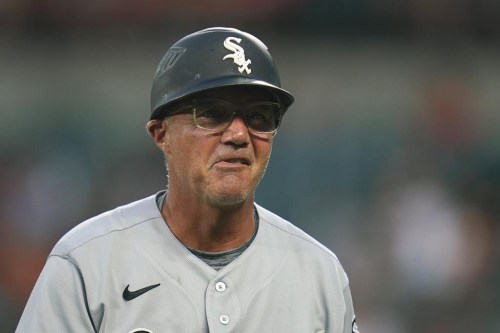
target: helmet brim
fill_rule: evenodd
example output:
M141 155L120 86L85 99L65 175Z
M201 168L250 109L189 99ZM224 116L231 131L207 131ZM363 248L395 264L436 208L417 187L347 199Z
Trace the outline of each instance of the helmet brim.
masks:
M294 101L294 98L291 93L279 87L264 81L245 77L241 77L235 80L234 76L225 78L219 78L216 80L200 82L200 84L191 86L189 90L185 90L176 96L164 96L163 98L154 109L151 115L150 119L161 119L165 117L169 110L169 106L176 104L181 100L187 98L192 95L209 90L218 88L236 86L260 87L269 89L278 95L280 101L284 107L284 113Z

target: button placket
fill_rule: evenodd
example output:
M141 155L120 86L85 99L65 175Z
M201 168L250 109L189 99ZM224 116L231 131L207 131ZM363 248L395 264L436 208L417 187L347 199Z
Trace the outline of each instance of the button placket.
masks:
M216 283L215 286L216 291L220 292L221 293L225 291L226 289L226 285L224 282L220 281ZM219 317L219 321L224 325L225 325L229 324L230 318L229 320L229 316L225 314L221 314Z
M240 304L237 293L235 293L235 290L231 290L232 282L226 276L221 274L213 279L211 283L209 284L206 295L206 311L209 327L209 331L220 332L227 332L232 329L232 326L236 325L240 316Z

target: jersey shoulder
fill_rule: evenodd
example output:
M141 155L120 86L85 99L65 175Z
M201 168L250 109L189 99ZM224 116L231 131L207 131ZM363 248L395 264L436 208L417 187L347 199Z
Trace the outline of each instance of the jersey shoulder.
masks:
M291 239L292 246L305 247L316 254L329 258L340 264L338 258L333 252L307 233L298 227L274 213L258 205L256 205L260 220L267 223L280 232L289 235Z
M161 214L157 207L155 199L156 194L142 199L116 208L93 217L77 225L69 231L60 239L52 250L51 255L55 255L63 257L69 257L72 251L99 238L106 237L111 237L115 234L128 229L145 222L156 219L161 218Z
M343 267L336 255L332 251L308 234L290 222L264 208L257 206L257 209L261 223L265 223L269 227L275 238L279 238L281 244L287 244L287 253L290 253L289 260L300 262L302 266L306 262L311 271L319 272L328 279L336 275L340 284L343 289L348 288L349 280Z

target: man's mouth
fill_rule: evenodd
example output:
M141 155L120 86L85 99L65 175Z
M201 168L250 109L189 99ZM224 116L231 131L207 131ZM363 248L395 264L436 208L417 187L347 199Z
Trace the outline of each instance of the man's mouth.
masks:
M244 158L232 158L228 159L225 159L220 162L224 162L232 164L241 164L249 166L250 165L250 161L248 159Z
M248 158L244 156L237 156L233 157L227 156L226 157L222 157L216 160L215 164L214 162L214 166L216 165L220 167L243 167L241 166L249 167L252 163L251 159Z

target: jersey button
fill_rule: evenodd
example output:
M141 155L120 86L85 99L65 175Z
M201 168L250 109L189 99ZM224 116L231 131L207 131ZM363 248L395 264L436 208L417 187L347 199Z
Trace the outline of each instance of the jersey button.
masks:
M223 325L227 325L229 322L229 316L225 315L220 315L219 319L220 321Z
M217 282L215 286L215 289L219 292L224 292L226 289L226 284L223 282Z

